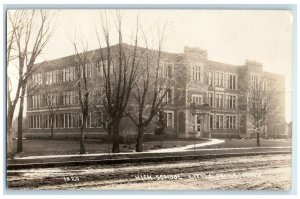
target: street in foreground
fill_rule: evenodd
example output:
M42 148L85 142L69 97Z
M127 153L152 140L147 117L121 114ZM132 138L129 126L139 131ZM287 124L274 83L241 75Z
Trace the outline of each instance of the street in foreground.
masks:
M286 155L268 155L221 158L202 161L169 162L157 163L110 165L103 166L103 165L80 167L67 167L40 169L12 170L8 170L8 187L12 189L25 189L62 190L69 189L76 190L80 189L91 190L277 190L288 191L291 187L291 154Z

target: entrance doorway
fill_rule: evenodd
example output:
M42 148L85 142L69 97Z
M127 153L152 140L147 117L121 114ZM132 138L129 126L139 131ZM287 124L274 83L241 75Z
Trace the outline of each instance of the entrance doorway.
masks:
M195 125L196 129L195 127L197 133L200 133L201 131L201 115L200 114L196 114L195 119Z

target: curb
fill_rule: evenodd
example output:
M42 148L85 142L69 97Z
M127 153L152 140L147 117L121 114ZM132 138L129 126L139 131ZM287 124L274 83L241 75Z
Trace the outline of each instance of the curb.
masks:
M94 160L78 161L56 162L40 163L18 164L7 164L7 170L29 169L34 168L49 168L58 167L71 166L94 165L109 165L129 163L136 163L159 162L170 161L193 160L204 160L217 158L234 157L245 156L268 155L287 154L291 154L291 151L272 151L268 152L256 152L234 153L213 154L195 155L172 156L159 157L155 157L133 158L126 158L112 159Z

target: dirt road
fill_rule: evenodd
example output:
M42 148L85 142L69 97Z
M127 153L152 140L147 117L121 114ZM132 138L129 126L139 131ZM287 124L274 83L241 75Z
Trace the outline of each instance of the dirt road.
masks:
M106 166L66 167L46 169L38 169L12 170L8 171L8 188L15 189L63 190L68 189L76 190L80 189L85 190L285 190L289 190L291 186L291 154L286 155L269 155L259 156L241 157L221 158L202 161L168 162L161 163L129 164Z

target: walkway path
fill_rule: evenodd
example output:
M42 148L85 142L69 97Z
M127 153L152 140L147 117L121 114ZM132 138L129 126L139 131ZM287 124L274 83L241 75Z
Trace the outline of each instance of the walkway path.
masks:
M211 139L210 141L203 143L198 144L188 145L181 147L169 148L153 150L149 150L149 152L159 152L163 153L168 152L179 152L192 149L199 147L207 146L212 145L214 145L226 142L224 140L216 139Z

